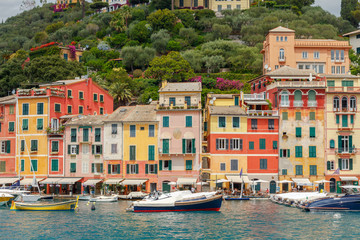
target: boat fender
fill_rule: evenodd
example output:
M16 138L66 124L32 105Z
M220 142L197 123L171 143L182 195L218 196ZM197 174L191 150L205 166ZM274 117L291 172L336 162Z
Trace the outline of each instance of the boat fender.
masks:
M91 210L95 210L96 209L95 206L95 202L93 202L91 208Z

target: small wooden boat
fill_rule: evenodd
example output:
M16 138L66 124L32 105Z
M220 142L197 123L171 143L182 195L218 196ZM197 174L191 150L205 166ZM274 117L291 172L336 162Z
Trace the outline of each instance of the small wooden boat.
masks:
M90 201L91 202L117 202L118 200L118 196L116 195L112 195L114 196L100 196L95 198L91 198Z
M38 211L69 211L74 210L79 207L78 206L78 198L75 200L66 201L62 202L46 203L27 203L17 202L13 201L10 210L17 210Z
M14 196L10 194L5 193L1 193L3 194L0 194L0 206L5 205L12 199L14 198Z
M250 199L249 197L237 196L224 196L224 200L228 200L239 201L250 200Z

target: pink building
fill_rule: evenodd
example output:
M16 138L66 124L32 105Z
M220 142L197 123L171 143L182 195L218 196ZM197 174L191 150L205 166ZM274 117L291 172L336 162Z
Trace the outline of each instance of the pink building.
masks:
M158 179L159 189L163 191L171 191L171 186L167 183L176 181L179 188L190 188L195 185L199 178L200 160L202 133L201 87L201 83L196 82L176 83L171 83L163 82L162 88L158 91L160 95L159 104L157 107L157 118L159 122L159 174Z

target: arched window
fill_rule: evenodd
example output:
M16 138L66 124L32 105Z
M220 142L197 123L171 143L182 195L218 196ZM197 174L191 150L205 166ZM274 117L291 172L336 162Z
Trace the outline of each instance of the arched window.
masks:
M343 109L347 109L348 107L348 98L344 96L344 98L343 96L341 102L342 108Z
M334 111L337 111L340 107L340 102L339 97L335 96L337 97L334 97L333 103L333 107Z
M335 148L335 142L332 138L330 141L330 147L331 149Z
M279 52L279 59L280 61L284 61L285 59L285 54L284 49L280 49Z
M294 93L294 107L301 107L303 105L302 102L302 92L300 90L296 90Z
M356 110L356 99L353 95L351 98L350 96L350 110L352 111Z
M317 106L316 101L316 92L314 90L310 90L308 93L308 106L311 107L315 107Z
M287 91L282 91L280 95L281 103L280 101L280 106L287 107L290 105L289 102L289 95Z

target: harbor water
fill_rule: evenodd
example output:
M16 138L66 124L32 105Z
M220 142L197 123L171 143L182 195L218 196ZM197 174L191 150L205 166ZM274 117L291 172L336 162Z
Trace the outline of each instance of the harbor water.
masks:
M0 208L0 239L129 239L256 239L272 238L279 239L321 239L358 238L360 231L360 213L340 212L315 213L303 212L298 209L275 204L267 200L252 200L243 202L237 201L224 202L220 212L183 212L141 213L125 212L126 208L130 202L123 201L112 203L96 203L96 211L91 211L91 205L81 201L79 212L40 212L12 211L4 207Z

